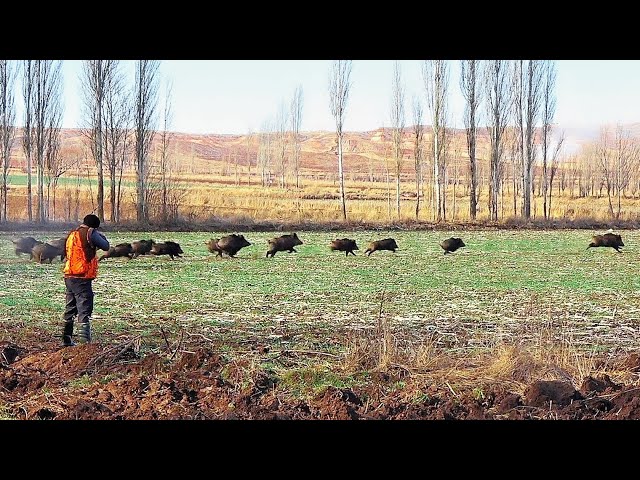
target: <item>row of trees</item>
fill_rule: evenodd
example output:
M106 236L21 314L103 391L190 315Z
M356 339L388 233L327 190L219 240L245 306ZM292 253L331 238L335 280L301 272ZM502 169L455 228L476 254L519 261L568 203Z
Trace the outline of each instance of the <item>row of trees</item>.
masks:
M149 221L151 204L157 208L157 215L166 221L177 215L177 205L185 192L178 187L174 174L175 166L169 155L171 111L170 86L166 91L163 110L159 112L160 94L159 60L140 60L135 62L133 80L127 77L119 60L87 60L82 63L81 84L81 96L83 100L83 132L87 154L95 162L97 187L95 211L100 218L105 218L105 182L109 182L110 221L119 222L121 215L123 171L129 163L133 163L136 180L136 217L139 222ZM58 180L66 172L73 168L79 171L82 162L81 155L61 155L62 90L61 61L47 60L26 60L21 62L0 60L0 164L2 173L0 188L0 221L7 221L8 179L11 152L15 142L17 131L21 133L22 147L26 161L27 185L27 213L29 221L48 221L50 206L55 211L55 193ZM20 130L16 125L15 89L18 75L22 75L22 95L24 106L23 126ZM33 207L33 169L35 165L36 204L35 213ZM159 151L150 151L156 134L160 136Z
M554 179L560 188L578 189L578 195L606 194L611 216L620 216L625 191L639 189L639 148L630 133L619 126L615 131L604 129L599 139L560 167L560 153L565 137L554 132L556 66L553 61L460 60L459 88L464 100L464 148L453 137L448 106L450 89L449 60L428 60L421 63L424 97L414 96L411 103L412 127L406 127L405 92L399 62L394 63L391 84L389 139L383 138L387 183L395 179L395 212L400 217L403 171L406 175L405 161L412 160L415 180L415 219L428 201L433 221L444 221L451 217L449 201L456 202L455 188L462 184L469 198L469 219L477 219L481 190L489 193L486 205L489 220L504 216L507 201L514 215L528 220L532 214L532 197L537 186L545 219L550 216ZM0 188L0 221L7 221L9 159L18 131L27 166L27 211L29 220L47 221L51 206L55 215L57 182L68 170L81 171L84 158L94 162L97 184L95 211L105 219L105 202L110 204L109 220L120 222L125 170L130 167L135 176L136 219L144 223L152 216L166 221L176 217L186 190L179 187L175 161L170 156L172 107L170 86L160 95L159 61L136 61L133 78L127 76L118 60L92 60L83 62L81 76L84 122L84 151L63 155L61 145L62 96L60 61L26 61L20 62L0 61L0 162L2 174ZM240 157L244 155L250 179L252 163L263 187L276 183L286 188L288 173L300 188L303 93L299 85L288 103L283 100L274 121L265 122L259 135L248 134L243 153L239 149L232 155L238 182ZM328 75L329 108L335 120L337 169L342 215L347 220L344 166L345 142L344 124L351 86L352 60L333 61ZM15 85L17 76L21 75L24 106L23 128L16 128ZM466 166L461 167L462 150L466 156ZM34 210L32 187L36 187ZM487 138L480 147L479 137ZM31 175L35 166L35 183ZM455 191L450 198L449 186Z
M472 220L476 219L478 209L477 142L480 125L484 123L490 139L489 166L490 172L488 208L491 220L498 220L498 207L505 170L510 160L514 179L519 176L520 180L513 190L515 209L519 200L521 217L527 219L531 218L532 172L538 155L542 156L545 200L544 217L548 216L549 181L563 141L562 135L552 146L552 132L555 109L555 62L539 60L493 60L489 61L461 60L460 89L465 101L464 123L466 131L469 166L470 195L469 214ZM416 219L419 215L424 165L430 163L434 221L446 220L447 208L444 180L451 147L449 135L451 121L448 110L449 92L449 60L425 60L422 66L426 103L431 127L430 140L426 146L422 123L423 108L419 98L414 98L412 103L416 192ZM351 61L340 60L333 63L329 77L329 95L331 112L335 119L338 148L338 167L343 217L347 219L344 190L344 166L342 146L344 117L350 88ZM396 180L396 210L400 212L400 183L404 154L402 146L405 130L405 98L399 62L395 62L393 71L391 105L392 154Z

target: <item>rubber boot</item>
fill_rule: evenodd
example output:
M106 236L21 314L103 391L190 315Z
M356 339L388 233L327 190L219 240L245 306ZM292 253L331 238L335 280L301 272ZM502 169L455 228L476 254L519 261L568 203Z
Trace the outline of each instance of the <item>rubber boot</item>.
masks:
M91 333L90 322L86 321L79 324L79 331L77 334L77 338L79 343L91 343Z
M62 340L63 340L63 346L67 347L68 346L74 346L76 345L72 338L74 322L72 321L67 321L64 325Z

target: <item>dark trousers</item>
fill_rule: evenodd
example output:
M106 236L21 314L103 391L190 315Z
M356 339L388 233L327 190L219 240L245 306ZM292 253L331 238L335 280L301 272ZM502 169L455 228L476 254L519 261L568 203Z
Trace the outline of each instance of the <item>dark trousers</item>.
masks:
M63 318L65 322L65 334L70 336L73 329L74 317L81 323L88 322L92 314L94 305L94 293L92 287L92 279L70 278L64 278L66 290L65 289L66 304Z

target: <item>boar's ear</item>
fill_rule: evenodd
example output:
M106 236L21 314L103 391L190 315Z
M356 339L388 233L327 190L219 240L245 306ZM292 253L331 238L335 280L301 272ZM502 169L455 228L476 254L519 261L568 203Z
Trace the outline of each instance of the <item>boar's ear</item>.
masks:
M296 238L297 238L297 233L295 232L291 235Z

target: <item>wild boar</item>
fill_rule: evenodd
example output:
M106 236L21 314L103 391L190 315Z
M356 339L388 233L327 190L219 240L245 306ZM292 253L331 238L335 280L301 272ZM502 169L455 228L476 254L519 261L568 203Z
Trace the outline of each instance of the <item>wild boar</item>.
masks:
M45 243L34 238L29 236L30 237L22 237L16 240L12 240L12 242L15 246L15 255L18 256L23 253L28 254L30 259L34 258L33 257L32 250L34 246L40 244Z
M132 251L132 258L135 258L141 255L145 255L149 253L156 242L153 239L145 240L144 239L139 241L135 241L131 243Z
M43 263L47 260L47 263L51 263L54 258L58 256L62 256L64 249L52 245L48 243L40 243L35 245L32 249L32 259L38 263Z
M52 240L48 242L47 243L62 250L62 252L60 256L60 260L63 261L66 257L66 243L68 236L67 236Z
M373 252L380 250L388 250L394 252L399 248L394 238L388 238L371 242L365 252L369 257Z
M445 240L440 243L441 248L444 249L444 254L450 253L454 252L460 248L466 246L461 238L452 237Z
M610 247L614 249L619 253L622 251L618 249L624 246L621 236L622 235L610 233L606 233L602 235L594 235L592 238L592 242L588 245L587 249L594 247Z
M222 257L224 252L230 257L234 258L238 251L243 248L252 244L245 239L244 235L231 234L220 238L221 239L215 239L211 238L206 244L210 253L217 253L217 257Z
M125 257L130 260L133 258L133 251L131 243L120 243L113 247L110 247L108 251L103 254L99 259L99 262L107 258Z
M154 255L169 255L172 260L176 257L181 258L181 254L184 253L179 244L175 242L171 241L166 241L162 243L154 243L151 249L150 253Z
M268 250L266 254L267 259L269 256L274 257L278 251L287 251L290 253L297 252L294 247L298 245L302 245L304 243L299 238L295 232L291 234L285 235L268 240Z
M346 238L338 239L332 241L329 247L332 251L341 251L345 252L345 257L350 253L355 256L354 250L359 250L355 240L350 239Z

